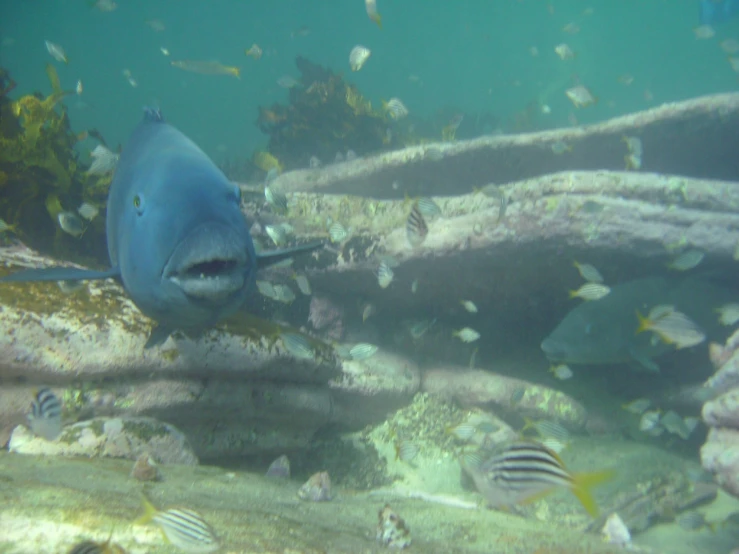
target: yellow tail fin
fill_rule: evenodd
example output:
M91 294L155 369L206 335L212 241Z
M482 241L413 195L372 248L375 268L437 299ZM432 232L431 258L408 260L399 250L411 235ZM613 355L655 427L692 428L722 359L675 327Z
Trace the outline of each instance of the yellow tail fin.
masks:
M594 518L598 516L598 507L591 493L592 488L602 483L611 479L615 476L615 471L611 470L606 470L597 472L573 474L572 479L572 485L571 490L589 514Z
M152 521L153 517L159 512L144 495L142 492L141 497L142 503L144 510L144 514L134 521L133 523L137 525L144 525Z
M647 317L642 316L641 314L637 309L636 313L639 323L635 333L636 334L650 329L652 324L651 320Z

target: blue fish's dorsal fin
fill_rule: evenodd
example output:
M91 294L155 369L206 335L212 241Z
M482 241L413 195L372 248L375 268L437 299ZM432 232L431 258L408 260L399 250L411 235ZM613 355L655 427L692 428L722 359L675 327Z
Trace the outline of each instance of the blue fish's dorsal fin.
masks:
M160 108L148 107L144 107L144 121L151 122L165 122L161 112Z

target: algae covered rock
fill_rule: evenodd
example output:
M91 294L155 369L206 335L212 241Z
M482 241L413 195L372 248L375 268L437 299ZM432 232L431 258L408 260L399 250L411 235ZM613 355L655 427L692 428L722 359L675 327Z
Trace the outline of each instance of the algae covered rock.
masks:
M447 368L427 369L423 377L422 389L426 392L440 395L457 401L463 406L483 406L499 413L509 413L514 412L522 416L553 420L576 429L583 428L586 422L587 412L581 403L562 392L554 389L522 380L481 370L469 370L465 368Z
M65 427L57 440L50 441L37 437L24 426L19 426L14 430L9 443L9 451L21 454L59 456L107 457L134 460L146 452L159 462L167 464L198 465L198 458L193 452L184 434L173 426L150 418L96 418Z
M413 146L315 170L307 169L283 173L272 185L281 191L320 191L336 194L353 194L386 198L423 195L444 196L470 192L491 182L502 184L536 178L547 174L579 170L593 171L598 170L620 171L627 168L628 145L623 137L639 137L643 146L642 171L721 180L735 180L739 174L739 163L731 145L739 141L739 93L713 95L662 105L645 111L618 117L598 124L516 135L490 135L468 140ZM564 144L569 148L563 152L556 148Z

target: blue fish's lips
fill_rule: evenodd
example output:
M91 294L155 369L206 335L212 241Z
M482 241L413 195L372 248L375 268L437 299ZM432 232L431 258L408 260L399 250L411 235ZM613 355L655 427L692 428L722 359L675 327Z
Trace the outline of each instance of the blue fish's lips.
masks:
M199 227L187 235L185 239L178 244L163 270L163 278L176 286L187 296L198 300L222 303L245 287L249 263L247 246L243 238L229 226L211 223Z
M551 361L562 361L566 359L566 353L558 342L551 338L545 338L541 344L541 348L547 358Z

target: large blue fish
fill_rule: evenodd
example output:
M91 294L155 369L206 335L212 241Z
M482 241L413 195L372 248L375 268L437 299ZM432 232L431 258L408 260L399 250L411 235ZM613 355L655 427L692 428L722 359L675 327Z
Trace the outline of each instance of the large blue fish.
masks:
M198 332L210 327L241 308L255 280L257 270L299 253L321 248L322 243L313 243L277 251L256 253L247 221L240 209L240 188L229 181L202 150L181 132L164 122L159 111L147 108L143 122L135 130L121 156L110 188L107 206L106 235L111 268L105 271L58 268L25 270L2 278L0 282L118 279L137 307L146 315L158 323L146 344L146 348L162 344L174 330Z
M722 23L738 15L739 15L739 0L700 0L700 23L703 25L714 25Z
M637 311L646 316L653 307L660 305L672 305L696 322L711 340L724 339L727 332L719 326L716 309L730 302L736 302L739 295L736 291L721 286L704 277L692 277L682 279L652 277L635 280L614 286L609 294L600 299L581 303L569 312L549 336L541 343L541 347L547 357L553 362L589 365L627 363L653 371L660 369L653 359L669 351L673 351L675 347L660 340L651 332L636 333L639 326Z

